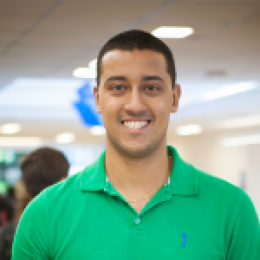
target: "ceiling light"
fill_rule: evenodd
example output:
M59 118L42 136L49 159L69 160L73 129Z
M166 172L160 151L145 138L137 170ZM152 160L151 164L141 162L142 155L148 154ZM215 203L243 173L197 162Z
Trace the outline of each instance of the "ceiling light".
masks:
M7 123L9 124L5 124L0 127L0 132L3 134L14 134L19 132L21 128L20 124L16 123Z
M95 59L89 62L89 68L94 69L96 69L97 65L97 59Z
M95 78L96 76L96 70L92 68L78 68L73 71L73 76L77 78Z
M68 132L66 133L62 133L56 136L55 141L58 143L64 144L73 142L75 139L75 135L72 133Z
M260 125L260 115L253 115L255 116L251 116L238 118L226 120L221 121L216 124L216 127L221 128L228 129L237 128L250 127Z
M216 78L220 78L227 77L228 75L227 71L219 69L220 70L211 70L207 71L205 75L207 76L205 77Z
M184 38L192 34L193 34L194 31L193 28L189 27L181 27L167 26L163 26L158 28L153 31L152 32L153 35L160 38Z
M104 127L102 126L94 126L90 128L90 130L91 134L96 135L105 135L106 131Z
M246 136L242 136L232 137L224 138L222 141L222 145L228 147L237 146L241 146L255 144L260 144L260 135L250 135Z
M187 125L185 126L181 126L176 129L177 134L180 135L191 135L198 134L202 132L202 130L201 126L197 125Z
M254 82L243 82L241 83L235 84L220 88L214 91L206 93L203 97L206 101L222 98L244 92L255 89L257 86L258 85Z
M5 147L36 147L42 145L43 142L41 138L37 137L0 137L0 146Z

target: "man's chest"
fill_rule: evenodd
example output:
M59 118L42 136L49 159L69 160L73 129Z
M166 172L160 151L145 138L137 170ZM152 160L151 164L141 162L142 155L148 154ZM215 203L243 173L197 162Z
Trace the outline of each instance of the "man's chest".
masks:
M224 260L225 250L221 224L217 232L214 230L212 220L208 217L201 217L200 222L198 222L199 217L194 214L185 212L179 212L176 210L175 214L165 211L161 207L168 207L171 205L158 205L148 211L144 214L137 214L127 206L117 205L118 202L114 201L108 208L102 208L83 214L79 214L74 217L69 225L62 220L54 224L54 230L53 234L57 234L53 239L53 249L52 253L53 259L59 260L64 259L87 259L91 260L98 259L143 260L158 259L162 260L167 259L183 260L188 259L199 260L204 259L211 260Z

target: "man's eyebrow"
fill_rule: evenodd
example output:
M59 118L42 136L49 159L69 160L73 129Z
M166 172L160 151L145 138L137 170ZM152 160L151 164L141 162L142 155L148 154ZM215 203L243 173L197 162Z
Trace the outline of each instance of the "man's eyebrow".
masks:
M107 78L106 82L117 80L122 81L127 81L127 78L123 76L112 76L108 78Z
M146 76L142 77L142 81L146 81L155 80L159 81L164 82L163 78L159 77L161 76L153 75L148 75L150 76Z
M142 81L148 81L155 80L159 81L164 82L163 78L159 77L161 76L153 75L147 75L149 76L144 76L142 77ZM107 78L106 82L117 80L120 81L127 81L127 77L123 76L112 76L108 78Z

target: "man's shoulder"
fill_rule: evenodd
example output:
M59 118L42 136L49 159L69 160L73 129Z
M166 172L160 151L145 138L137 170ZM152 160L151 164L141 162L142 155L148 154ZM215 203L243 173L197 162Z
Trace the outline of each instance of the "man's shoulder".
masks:
M38 219L39 223L43 219L42 216L47 216L48 220L51 214L51 218L60 218L61 214L65 214L66 211L73 212L83 203L84 199L85 192L82 191L81 186L84 179L86 179L86 175L91 174L91 166L88 166L83 170L69 177L68 178L48 187L35 197L32 200L27 206L25 211L23 215L27 215L27 219ZM63 206L66 205L66 207Z
M213 175L205 171L195 167L195 166L188 162L184 160L178 155L176 151L175 150L175 155L177 160L178 168L177 166L178 172L179 173L175 172L177 176L179 181L186 182L191 182L196 185L197 189L198 189L199 193L203 192L219 192L233 194L237 195L238 194L244 193L244 191L239 187L219 177Z
M228 181L216 176L210 174L201 170L194 168L194 170L196 173L198 177L199 191L199 193L216 196L219 199L225 201L237 201L241 199L242 197L246 197L248 196L243 189Z
M91 164L78 173L76 173L69 177L44 189L34 200L48 200L48 204L49 204L53 201L54 202L58 200L60 201L65 200L69 197L74 197L74 198L82 193L81 191L81 187L82 183L88 176L92 174L94 166Z
M76 191L80 190L80 188L82 181L90 175L91 175L93 167L92 165L89 165L81 171L78 172L59 182L51 186L46 188L44 191L45 193L51 196L57 193L61 194L66 193L76 192Z

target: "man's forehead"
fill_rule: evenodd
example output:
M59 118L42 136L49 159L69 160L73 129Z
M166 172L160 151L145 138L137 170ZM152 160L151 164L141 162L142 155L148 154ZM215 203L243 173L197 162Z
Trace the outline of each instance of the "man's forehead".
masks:
M141 81L140 80L145 77L152 77L163 78L165 82L166 77L170 77L168 70L167 62L165 58L161 53L151 50L147 49L143 50L136 49L132 50L126 50L114 49L107 52L103 57L99 68L100 70L100 83L108 82L109 77L120 77L122 76L129 79Z
M130 69L134 69L134 68L133 66L132 68L130 63L134 63L138 62L138 64L141 63L145 65L161 67L165 70L167 66L167 62L165 58L161 53L151 50L139 50L137 49L130 51L116 49L108 52L104 55L101 61L101 65L100 69L104 72L104 67L111 66L116 66L121 64L119 63L123 63L129 62L129 64L127 63L127 68Z

